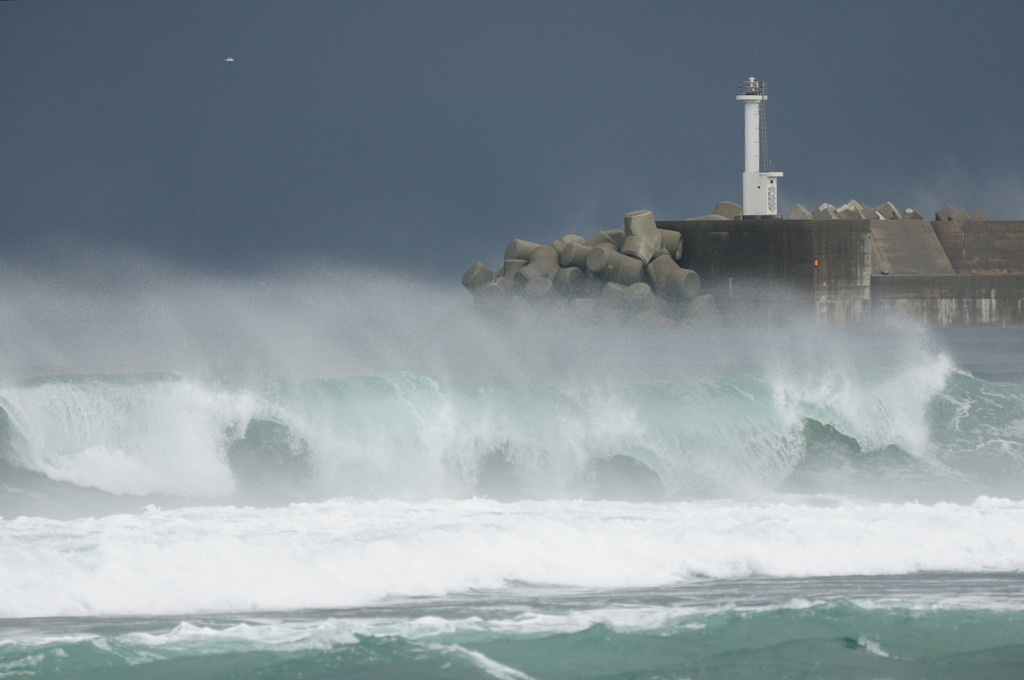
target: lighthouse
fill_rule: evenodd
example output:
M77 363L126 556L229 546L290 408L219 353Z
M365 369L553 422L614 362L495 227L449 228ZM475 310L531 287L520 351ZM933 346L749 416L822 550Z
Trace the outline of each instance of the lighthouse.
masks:
M764 113L764 103L767 99L765 83L750 76L746 81L740 81L736 99L744 103L744 139L745 143L742 204L744 216L776 216L778 212L778 178L784 176L782 172L768 171L765 166L766 160L763 154L766 144Z

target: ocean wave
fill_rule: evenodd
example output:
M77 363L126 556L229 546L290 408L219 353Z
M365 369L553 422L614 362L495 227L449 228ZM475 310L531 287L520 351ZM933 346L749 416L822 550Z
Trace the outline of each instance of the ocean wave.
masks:
M575 677L635 677L638 667L659 674L663 669L687 676L712 673L716 677L741 677L753 667L761 675L765 667L796 676L810 668L826 668L830 677L974 677L981 669L988 677L1017 678L1024 651L1020 644L1021 612L947 609L920 610L864 608L843 600L738 610L723 606L715 611L677 611L670 607L585 610L554 616L538 606L511 617L481 609L450 617L405 615L384 617L347 612L295 617L200 617L179 623L146 621L145 631L115 632L126 624L107 620L93 634L74 636L51 633L32 640L0 639L0 677L92 676L97 675L219 677L228 669L234 674L302 677L371 675L386 678L415 676L522 679L564 676L568 658Z
M756 496L777 491L848 493L879 498L965 499L981 493L1010 493L1024 471L1024 386L986 382L957 371L941 353L881 374L837 370L708 376L685 380L614 383L580 379L562 385L508 384L436 377L409 372L328 379L231 383L174 375L53 378L0 384L0 463L14 472L0 491L0 515L32 509L27 496L62 496L61 486L163 503L173 498L266 504L342 497L420 499L484 496L500 499L600 498L637 501Z
M168 510L150 508L141 513L62 521L28 517L0 521L0 617L80 616L231 611L272 611L352 607L382 603L397 597L433 597L478 591L503 591L525 585L594 589L653 588L708 579L807 577L934 572L1007 572L1024 568L1024 540L1019 529L1024 513L1024 502L984 497L970 504L871 503L795 497L759 501L703 501L653 504L613 502L559 501L503 503L483 499L418 503L391 501L331 501L273 509L214 507Z

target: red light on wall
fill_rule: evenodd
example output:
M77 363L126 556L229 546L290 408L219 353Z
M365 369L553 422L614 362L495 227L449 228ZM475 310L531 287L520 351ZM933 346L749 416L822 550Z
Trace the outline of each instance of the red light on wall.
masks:
M819 265L819 261L818 259L814 259L813 263L815 268L817 268Z

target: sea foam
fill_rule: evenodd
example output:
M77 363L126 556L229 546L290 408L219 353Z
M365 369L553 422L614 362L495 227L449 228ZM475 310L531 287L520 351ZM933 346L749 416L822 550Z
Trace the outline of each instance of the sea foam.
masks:
M653 504L570 501L501 503L477 500L416 503L393 501L333 501L274 509L219 507L168 511L152 508L137 514L67 521L24 518L0 521L0 617L64 616L279 610L348 607L380 603L394 597L435 596L514 587L518 584L606 589L661 587L703 578L796 577L865 574L903 574L927 571L1009 571L1024 568L1023 502L983 498L972 504L769 501L755 502L713 501Z

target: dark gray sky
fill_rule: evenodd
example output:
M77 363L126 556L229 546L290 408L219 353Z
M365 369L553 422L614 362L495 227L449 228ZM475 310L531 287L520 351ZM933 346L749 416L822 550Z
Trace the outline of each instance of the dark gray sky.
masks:
M1024 219L1024 2L795 2L324 1L214 0L7 0L0 10L0 260L129 248L184 266L248 271L311 258L403 267L457 279L474 260L496 266L513 236L539 241L620 226L623 213L645 207L666 220L709 213L717 201L741 199L742 107L734 98L736 82L760 71L768 86L769 151L781 179L781 208L857 199L875 205L889 200L929 215L946 203L1002 219Z

